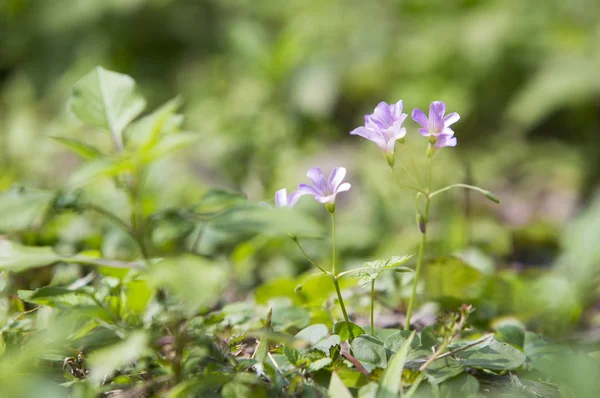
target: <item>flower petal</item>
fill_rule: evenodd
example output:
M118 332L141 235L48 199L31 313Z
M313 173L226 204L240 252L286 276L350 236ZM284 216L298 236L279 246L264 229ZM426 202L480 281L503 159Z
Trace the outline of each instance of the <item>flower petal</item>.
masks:
M424 129L428 129L429 124L427 116L425 115L423 111L417 108L413 110L412 115L412 119L421 125Z
M327 186L323 172L320 168L316 167L317 168L311 168L307 173L307 175L312 182L314 187L316 191L322 194L326 193Z
M390 106L385 102L380 102L375 109L373 113L370 118L377 124L382 128L386 128L390 126L393 122L393 117L390 111Z
M402 113L403 107L403 102L404 101L400 100L395 104L390 106L390 111L395 122L402 118L403 114L404 116L405 117L401 120L403 121L407 116L407 115Z
M428 129L424 128L421 128L418 130L419 132L422 136L426 136L427 137L431 135L431 134Z
M346 182L347 183L342 183L337 189L335 193L337 194L338 193L342 192L349 191L351 187L351 184Z
M430 106L430 111L429 115L430 129L434 129L440 131L444 129L444 124L443 119L446 107L444 102L438 101L433 101Z
M457 122L460 118L459 114L455 112L449 114L443 118L444 126L447 127Z
M342 182L346 175L346 169L343 167L338 167L333 169L329 176L328 182L329 192L336 192L337 188Z
M373 138L376 134L374 131L365 127L362 126L355 129L350 132L350 135L356 135L360 136L369 140L373 140Z
M454 137L446 135L440 135L435 145L436 148L449 147L453 147L457 145L457 139Z
M302 194L303 195L307 194L312 195L316 197L317 196L321 194L312 186L307 184L300 184L298 187L298 192Z
M304 193L298 191L294 191L289 195L288 200L288 205L289 207L293 207L299 199Z
M284 188L277 191L276 190L275 197L275 203L276 207L284 207L288 206L287 188Z

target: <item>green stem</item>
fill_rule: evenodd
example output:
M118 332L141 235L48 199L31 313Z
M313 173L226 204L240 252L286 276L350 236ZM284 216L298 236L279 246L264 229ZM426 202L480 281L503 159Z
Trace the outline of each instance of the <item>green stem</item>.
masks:
M374 335L374 312L375 292L375 280L374 278L371 282L371 306L370 311L371 331L371 335L375 336Z
M338 279L336 276L332 275L332 279L334 284L340 305L346 324L350 337L350 341L354 340L354 336L352 328L351 323L347 314L340 288L339 284Z
M297 238L290 235L290 237L296 244L304 256L310 263L321 271L326 274L330 273L324 269L320 266L313 260L311 259L300 244Z
M331 275L336 291L338 298L339 303L343 314L350 337L350 341L354 340L354 336L351 325L345 306L341 292L338 280L338 276L336 273L336 241L335 218L334 213L335 212L331 211L332 233L332 268Z
M96 213L105 217L121 229L133 238L135 238L132 228L123 221L117 216L111 212L99 206L89 203L84 204L84 210L88 210Z
M332 270L331 272L335 277L336 273L336 236L335 223L335 219L334 212L331 212L332 234Z
M491 194L489 191L482 189L478 187L466 184L453 184L448 186L431 193L429 196L432 197L439 194L454 188L464 188L473 190L479 192L487 197Z

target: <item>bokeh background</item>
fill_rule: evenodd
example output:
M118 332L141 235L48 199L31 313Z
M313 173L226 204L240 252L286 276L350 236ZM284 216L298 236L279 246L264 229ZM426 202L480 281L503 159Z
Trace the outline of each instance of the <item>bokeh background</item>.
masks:
M434 183L437 187L456 182L467 182L493 190L502 202L499 207L483 198L456 190L434 203L430 256L458 253L503 275L503 282L526 286L523 301L539 300L538 308L527 307L528 316L543 314L585 331L600 324L594 310L600 253L600 201L594 196L600 177L600 3L595 0L459 0L352 1L289 0L284 2L237 0L1 0L0 9L0 187L4 190L16 183L43 188L59 188L80 161L51 140L49 134L72 137L109 148L111 143L106 135L83 126L66 110L67 99L75 82L97 65L135 77L151 109L178 95L185 101L186 129L200 135L198 144L154 166L145 194L147 212L196 202L212 186L245 193L251 201L271 201L275 190L305 182L308 168L346 166L352 191L339 197L339 241L342 259L347 267L368 259L414 251L419 238L414 222L414 196L399 189L376 146L349 134L380 101L394 102L401 98L409 115L413 108L427 109L430 101L441 100L462 116L455 129L459 146L443 150L436 159ZM239 297L262 281L290 277L308 268L292 245L258 239L233 243L217 231L207 232L199 246L212 254L223 247L238 275ZM111 234L102 236L79 215L67 215L29 243L101 248L106 257L119 257L123 244ZM407 120L408 146L417 158L423 159L426 145L413 121ZM324 212L306 197L298 205L327 222ZM102 201L119 203L110 189L103 185L95 192ZM315 257L326 256L326 243L308 243L308 249ZM503 312L519 312L519 299ZM527 275L536 275L534 285L526 285ZM493 304L491 315L504 313Z

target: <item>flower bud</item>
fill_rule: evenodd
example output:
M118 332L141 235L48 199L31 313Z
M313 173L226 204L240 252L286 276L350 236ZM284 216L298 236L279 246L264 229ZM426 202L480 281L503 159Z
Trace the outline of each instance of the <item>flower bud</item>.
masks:
M484 195L490 200L498 204L500 203L499 199L492 193L488 191L485 191Z
M393 152L391 153L384 153L384 155L388 165L393 168L395 161L395 157Z

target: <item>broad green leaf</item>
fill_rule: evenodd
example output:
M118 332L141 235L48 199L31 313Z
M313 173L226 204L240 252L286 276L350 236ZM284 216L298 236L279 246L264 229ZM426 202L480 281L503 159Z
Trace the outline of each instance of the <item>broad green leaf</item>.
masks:
M519 367L525 362L526 358L525 354L518 349L513 347L508 344L499 342L495 340L491 340L488 344L483 347L476 346L456 353L455 356L463 366L480 368L494 370L511 370Z
M340 336L341 341L346 341L350 339L350 335L347 322L341 321L335 324L333 328L332 334L336 334ZM366 333L361 327L351 322L350 321L350 326L352 331L355 338Z
M412 332L408 330L401 330L391 335L385 340L384 345L385 348L393 353L397 352L403 345L406 340L412 335ZM420 340L418 335L415 335L412 340L411 347L412 349L416 349L420 344Z
M424 370L430 383L434 384L438 384L443 382L456 376L464 372L465 368L463 365L448 357L444 357L436 360ZM423 363L421 362L419 366ZM431 352L428 354L431 355Z
M311 362L308 368L308 371L313 372L317 371L331 364L333 359L325 357L327 358L322 358L313 362Z
M332 374L328 390L328 396L331 398L352 398L352 394L344 384L336 372L332 372Z
M62 257L55 253L53 249L49 247L32 247L24 246L15 242L5 240L0 242L0 269L7 269L14 272L19 272L27 269L45 266L59 262Z
M90 368L89 379L95 383L100 383L105 379L109 377L122 366L139 358L144 352L148 343L148 337L145 332L139 331L133 333L124 340L111 346L95 351L89 356L88 361Z
M219 300L222 290L226 287L228 274L226 269L223 264L218 264L196 256L186 255L183 256L166 259L157 263L150 267L149 278L156 286L166 287L175 295L183 299L185 308L191 313L195 312L201 308L210 306Z
M78 155L82 158L87 160L91 160L99 158L104 155L96 148L90 145L75 139L65 137L55 136L48 136L52 139Z
M179 98L175 98L159 108L152 113L137 120L129 125L124 133L125 146L129 149L136 149L147 150L153 147L159 140L162 134L175 127L177 123L181 122L180 115L174 114L180 107L182 103Z
M20 187L16 187L0 194L0 231L5 232L26 230L37 227L43 222L45 217L57 196L56 192L51 191L27 189Z
M498 326L497 332L495 337L497 341L507 343L511 345L520 349L523 349L525 342L525 331L518 325L507 325Z
M401 382L402 375L407 356L411 348L412 341L416 333L417 332L412 332L401 347L391 359L389 364L385 370L378 389L377 391L376 398L397 398L402 387Z
M425 283L425 291L430 298L440 299L441 298L451 298L459 300L474 298L479 295L483 286L484 276L480 271L472 267L457 257L442 257L430 263L425 264L423 272L423 279Z
M153 291L146 280L142 279L136 279L125 284L124 304L126 311L136 314L142 314L145 310L153 294Z
M341 341L340 336L333 334L321 340L317 343L315 344L313 348L321 351L327 354L331 348L332 347L336 345L339 345Z
M129 76L107 70L101 67L97 68L84 77L74 86L69 102L70 109L78 119L85 123L110 130L117 142L122 144L122 133L126 126L138 116L144 109L146 104L144 99L136 90L136 82Z
M295 305L288 299L281 298L270 301L273 310L272 317L273 328L277 330L286 330L291 327L300 328L306 327L310 322L310 314L305 309Z
M440 386L440 398L456 398L454 397L468 398L477 396L479 389L479 382L474 376L464 373L442 383Z
M386 350L382 342L374 336L364 334L357 337L352 341L351 346L353 355L360 361L382 368L387 367L387 357Z
M329 331L326 325L322 324L314 324L316 325L311 325L303 329L294 336L298 339L306 340L311 346L317 343L328 335Z

